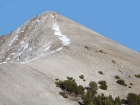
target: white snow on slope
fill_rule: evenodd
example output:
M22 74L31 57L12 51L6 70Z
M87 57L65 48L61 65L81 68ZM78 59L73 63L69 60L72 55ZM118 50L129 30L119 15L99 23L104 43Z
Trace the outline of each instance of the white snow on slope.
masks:
M19 33L20 29L19 27L16 32L17 33Z
M41 20L37 20L38 24Z
M27 37L21 40L20 40L18 35L18 33L23 32L24 32L25 29L28 24L24 24L26 25L22 27L17 29L15 32L16 32L15 36L9 39L13 39L8 43L9 48L13 47L14 42L18 40L18 38L20 41L20 45L20 46L16 48L17 52L16 53L12 53L8 56L4 62L6 62L10 61L12 63L16 63L14 62L20 63L24 63L32 61L46 55L56 53L58 51L62 50L63 48L63 46L67 46L71 43L69 38L61 33L60 27L57 22L56 20L55 22L51 24L51 28L54 32L53 36L54 34L58 39L59 40L60 40L61 45L59 47L55 48L53 48L53 41L50 41L46 43L42 43L42 45L39 49L36 45L36 47L31 44L30 46L27 40L26 42ZM36 56L32 56L33 51L35 51L34 48L35 47L37 51L41 51L39 54L38 52ZM41 19L37 19L36 22L38 23L43 20ZM54 20L54 17L51 13L50 15L51 16L50 18ZM3 52L5 51L1 52L0 53L5 53ZM29 25L28 27L30 27ZM8 50L9 52L9 49Z
M54 17L51 13L51 17L54 18Z
M46 51L50 49L50 45L49 47L46 48L42 51Z
M57 35L62 42L63 47L65 45L69 45L70 43L70 39L69 39L64 35L62 34L60 28L59 29L60 26L56 23L54 23L52 27L52 28L55 32L54 31L54 35Z
M28 43L24 46L24 50L28 48L29 43Z
M18 40L18 35L16 35L13 39L8 46L10 46L14 43L13 42Z
M19 43L23 44L24 42L24 40Z

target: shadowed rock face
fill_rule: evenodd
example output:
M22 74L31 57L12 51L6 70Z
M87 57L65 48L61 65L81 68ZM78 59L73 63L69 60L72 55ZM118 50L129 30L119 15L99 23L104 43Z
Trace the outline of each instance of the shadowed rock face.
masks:
M98 34L75 22L56 13L52 12L46 12L31 19L18 28L14 31L8 35L0 37L0 101L0 105L64 105L78 105L78 98L69 97L68 99L65 99L59 95L60 89L55 86L55 79L58 78L64 80L68 76L73 77L78 84L85 86L88 86L89 81L95 81L97 82L103 80L107 81L108 90L100 90L100 88L98 93L103 93L106 95L111 95L114 97L119 96L124 99L129 92L140 93L140 80L133 75L140 74L140 54L117 43ZM116 83L115 75L117 75L126 82L127 86L122 86ZM84 75L85 82L79 78L79 75ZM133 83L132 88L128 88L130 83ZM99 74L99 70L103 72L103 75Z

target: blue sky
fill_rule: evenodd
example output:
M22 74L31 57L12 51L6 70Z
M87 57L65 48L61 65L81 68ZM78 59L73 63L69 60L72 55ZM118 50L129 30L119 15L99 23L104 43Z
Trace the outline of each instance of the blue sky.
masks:
M28 20L33 17L39 14L48 10L57 12L58 13L75 21L99 33L106 37L107 37L125 46L138 52L140 52L140 4L140 0L68 0L18 0L0 0L0 35L8 34L9 33L13 30L14 30Z

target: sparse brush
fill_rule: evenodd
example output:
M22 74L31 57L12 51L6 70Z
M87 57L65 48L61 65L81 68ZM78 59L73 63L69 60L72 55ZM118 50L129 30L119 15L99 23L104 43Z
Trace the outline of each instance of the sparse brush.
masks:
M60 79L57 79L59 78L55 79L57 81Z
M140 74L136 74L138 75L134 75L135 77L140 78Z
M133 85L131 82L130 85Z
M101 50L99 50L100 53L105 53Z
M67 75L67 79L72 80L73 80L73 77L68 77Z
M104 72L100 71L98 73L103 75L103 73Z
M121 79L116 81L118 82L117 83L121 85L125 85L125 81Z
M88 51L89 49L89 47L88 46L84 46L84 49L85 47Z
M84 75L80 75L79 78L84 79Z
M107 87L106 82L107 81L99 81L98 84L100 84L100 89L105 90L107 90L108 85Z
M114 63L116 63L116 61L114 60L111 61Z
M120 79L120 78L117 74L115 77L116 79Z

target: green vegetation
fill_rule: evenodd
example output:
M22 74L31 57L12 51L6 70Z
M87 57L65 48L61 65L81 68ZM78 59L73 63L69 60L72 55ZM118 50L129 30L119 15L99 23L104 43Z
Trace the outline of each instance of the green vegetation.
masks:
M103 75L103 73L104 72L100 71L98 73Z
M124 84L124 86L127 86L127 84Z
M83 100L84 105L95 105L93 103L93 99L97 96L95 96L97 93L98 86L96 82L95 81L91 81L89 84L89 88L88 88L86 93L84 94L82 98Z
M105 53L101 50L99 50L100 53Z
M100 89L104 90L108 90L107 89L106 81L100 81L98 82L100 85Z
M107 53L103 52L103 50L99 50L100 53L106 54Z
M68 95L70 95L74 97L78 95L79 96L80 96L83 101L82 105L121 105L127 103L129 105L139 105L140 101L140 93L139 95L133 94L135 93L130 93L127 95L127 99L126 100L122 99L121 99L118 97L117 96L114 100L111 95L107 96L103 95L105 94L97 95L98 85L95 81L91 81L88 86L88 87L85 88L81 85L78 86L74 79L66 79L68 80L60 81L60 80L54 83L57 85L57 86L63 90L63 92L58 93L65 98L68 98ZM101 85L106 85L106 81L99 81L98 83ZM121 84L125 84L126 83L122 80L121 79ZM129 88L131 88L130 85ZM85 90L86 88L86 92Z
M125 87L125 81L121 79L117 80L117 83L121 85L124 85Z
M135 77L140 78L140 74L136 74L138 75L134 75Z
M104 94L100 94L102 95L97 95L99 96L95 97L94 101L95 105L121 105L121 99L119 97L115 98L115 101L110 94L110 96L105 96Z
M84 79L84 75L80 75L79 78Z
M60 79L55 79L57 81Z
M111 61L114 63L116 63L116 61L114 60Z
M56 82L57 87L59 87L63 90L64 90L70 94L76 95L80 95L84 94L84 90L86 90L82 87L84 86L78 85L80 86L77 85L74 79L67 79L69 80L60 81Z
M131 82L130 85L133 85Z
M84 49L85 47L88 51L89 49L89 47L88 46L84 46Z
M116 79L120 79L120 78L117 74L115 77Z
M60 92L59 94L65 98L68 98L68 95L65 94L65 92Z
M67 75L67 79L72 80L74 78L72 77L68 77Z
M138 95L137 95L133 93L129 93L127 96L128 105L140 105L140 94Z

